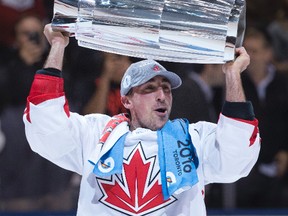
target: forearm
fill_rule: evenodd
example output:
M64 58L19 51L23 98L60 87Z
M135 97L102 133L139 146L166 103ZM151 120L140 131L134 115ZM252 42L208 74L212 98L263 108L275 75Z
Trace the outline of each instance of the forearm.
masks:
M69 37L65 36L60 32L53 31L51 24L47 24L44 29L44 33L48 41L51 46L50 51L48 57L44 66L44 68L53 68L57 69L61 71L63 66L63 61L64 53L65 49L69 42Z
M231 71L224 73L227 75L225 76L226 82L226 101L231 102L245 102L246 100L246 99L243 88L240 75L240 71Z
M69 42L69 38L65 36L60 32L54 32L52 29L50 23L44 27L44 33L48 41L51 46L49 54L46 61L44 65L44 69L37 71L33 82L31 88L30 93L27 99L30 102L34 104L38 104L42 102L53 98L57 98L64 95L64 83L61 77L61 72L63 65L64 51ZM68 114L68 108L67 111Z
M55 43L51 45L51 48L47 59L45 63L44 68L53 68L57 69L61 71L63 67L63 62L65 47L65 45L60 42L55 42Z
M223 65L223 71L225 75L226 85L226 101L231 102L244 102L246 101L244 92L241 79L241 73L246 69L250 62L250 58L246 51L243 47L236 49L236 55L238 55L238 57L233 61L228 62Z
M242 84L241 73L246 69L250 62L250 58L245 49L242 47L236 49L236 54L239 56L233 61L228 62L223 65L223 71L225 75L226 87L226 101L222 109L222 114L228 117L237 119L241 119L251 121L255 119L252 103L246 100L246 99Z

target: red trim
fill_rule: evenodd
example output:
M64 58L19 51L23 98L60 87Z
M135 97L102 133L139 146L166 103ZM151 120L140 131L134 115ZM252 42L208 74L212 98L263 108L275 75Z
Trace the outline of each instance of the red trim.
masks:
M65 99L64 110L67 116L70 117L70 111L67 98L65 96Z
M49 94L45 94L34 96L30 96L30 94L27 98L27 101L33 103L35 105L37 105L45 101L52 99L58 98L65 95L64 92L62 93Z
M26 114L26 117L27 121L31 123L30 114L29 115L30 111L30 105L27 101L26 105L26 109L24 110L24 114Z
M257 137L258 132L259 134L259 130L258 126L255 126L252 134L250 138L250 145L248 146L252 146L254 144Z
M257 135L259 132L258 124L258 120L256 118L253 120L247 120L236 118L232 118L230 119L234 119L234 120L242 122L253 125L254 127L253 133L252 134L249 140L250 142L250 143L249 147L253 145L254 144L257 137Z

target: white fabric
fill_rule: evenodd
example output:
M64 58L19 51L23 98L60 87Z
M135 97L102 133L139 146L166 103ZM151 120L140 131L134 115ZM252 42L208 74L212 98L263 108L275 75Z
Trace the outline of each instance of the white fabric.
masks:
M124 172L107 179L97 179L92 172L94 166L87 160L94 157L96 145L106 124L110 120L109 116L98 114L91 114L84 117L72 112L68 118L62 107L65 102L64 96L56 99L49 100L38 105L30 104L30 122L24 117L27 138L33 150L54 163L64 168L82 175L77 215L82 216L143 215L156 216L202 216L206 215L204 200L204 186L209 183L218 182L229 183L247 175L257 160L260 148L259 136L251 147L249 141L254 129L253 125L231 119L220 114L218 125L206 122L200 122L190 125L189 130L194 145L197 151L200 163L197 172L200 181L191 189L180 194L175 194L165 203L159 202L158 193L152 194L161 187L158 159L157 133L148 129L139 128L128 134L126 139L124 151ZM181 156L180 152L175 153L175 163L177 156ZM116 138L122 134L113 133ZM131 180L134 175L137 176L137 180Z

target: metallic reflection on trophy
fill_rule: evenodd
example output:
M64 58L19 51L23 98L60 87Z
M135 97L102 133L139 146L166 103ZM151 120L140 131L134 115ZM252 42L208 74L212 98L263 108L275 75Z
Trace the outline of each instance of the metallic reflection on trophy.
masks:
M198 63L223 63L234 59L235 47L241 45L245 27L245 0L136 0L54 0L54 17L52 23L52 29L68 33L76 38L80 46L102 51L142 58L152 58L156 60L175 62Z

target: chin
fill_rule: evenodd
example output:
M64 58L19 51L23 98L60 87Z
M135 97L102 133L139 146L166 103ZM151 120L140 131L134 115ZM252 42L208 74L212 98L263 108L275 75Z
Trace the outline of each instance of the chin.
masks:
M168 119L160 123L156 124L153 130L155 131L160 129L163 128L163 127L168 120Z

